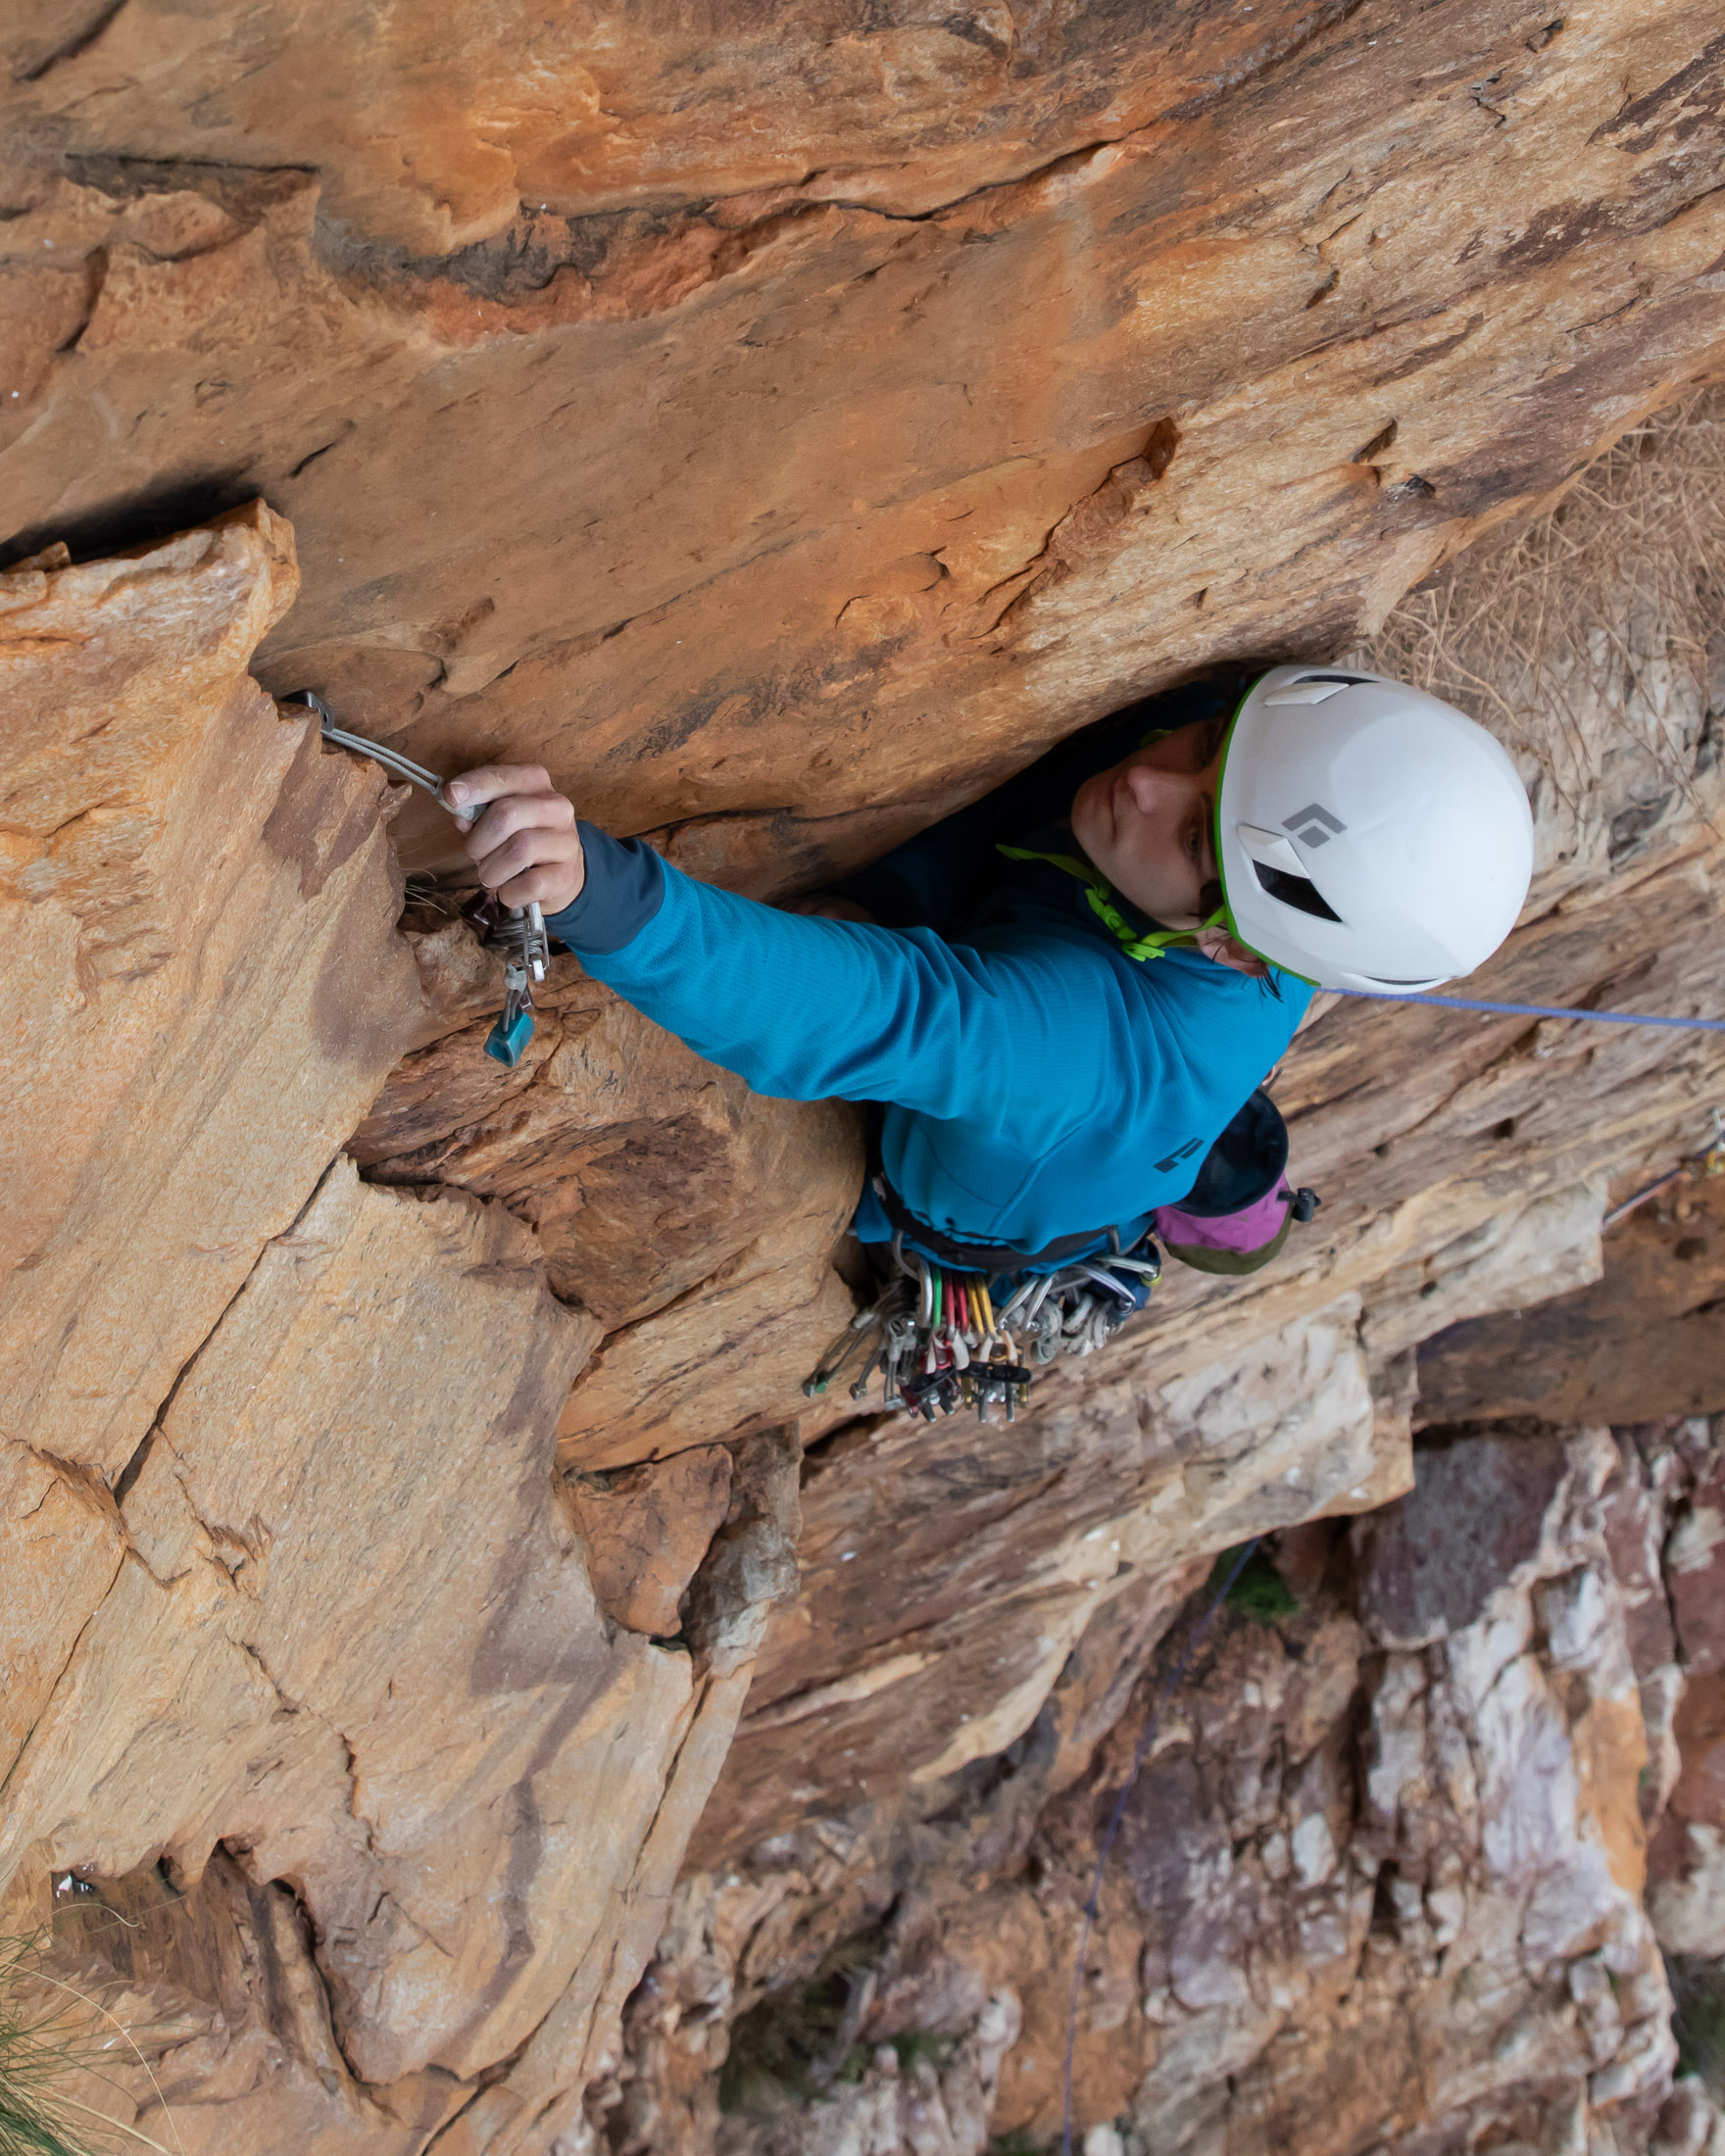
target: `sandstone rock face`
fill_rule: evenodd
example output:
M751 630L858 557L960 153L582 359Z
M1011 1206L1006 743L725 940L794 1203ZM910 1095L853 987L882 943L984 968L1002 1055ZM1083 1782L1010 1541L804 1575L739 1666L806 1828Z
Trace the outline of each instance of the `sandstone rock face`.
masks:
M53 1946L41 1974L103 2009L91 2033L94 2056L70 2092L88 2107L74 2123L87 2134L91 2112L120 2128L109 2144L139 2146L139 2133L192 2156L217 2156L236 2148L308 2150L315 2156L403 2156L423 2146L445 2104L438 2077L416 2078L387 2092L384 2100L356 2081L335 2038L305 1917L287 1886L257 1885L226 1853L218 1853L191 1888L177 1887L158 1865L96 1885L63 1877L52 1902ZM155 2075L155 2087L116 2032L133 2030ZM67 1995L56 1991L64 2029Z
M633 1631L669 1636L679 1631L679 1602L729 1508L733 1457L726 1447L715 1446L684 1452L665 1462L626 1469L616 1475L571 1478L566 1488L588 1553L595 1592L609 1612Z
M1112 1354L1096 1381L1023 1424L984 1432L959 1418L931 1430L905 1417L882 1433L840 1437L815 1454L806 1488L801 1591L772 1623L743 1724L698 1838L699 1860L716 1864L808 1818L888 1800L913 1786L923 1800L973 1761L1002 1752L1031 1727L1085 1628L1112 1598L1141 1582L1176 1583L1189 1554L1299 1518L1368 1508L1406 1486L1406 1425L1381 1432L1355 1338L1357 1303L1342 1302L1257 1347L1248 1371L1226 1363L1158 1387L1155 1343Z
M1725 1952L1725 1770L1719 1744L1725 1718L1725 1635L1719 1594L1721 1527L1725 1524L1725 1482L1699 1420L1686 1425L1677 1446L1649 1464L1651 1525L1654 1536L1665 1526L1661 1571L1668 1588L1664 1607L1649 1610L1645 1688L1659 1697L1669 1730L1660 1760L1665 1814L1650 1848L1650 1907L1668 1952L1716 1959Z
M1472 1320L1422 1345L1419 1359L1421 1415L1432 1422L1534 1414L1554 1422L1588 1410L1622 1419L1645 1413L1691 1414L1725 1410L1725 1348L1721 1344L1721 1303L1725 1298L1725 1181L1710 1177L1692 1189L1678 1187L1614 1229L1609 1277L1531 1308Z
M299 529L308 583L265 664L270 686L312 684L432 765L506 750L542 759L616 829L674 829L677 858L754 888L781 888L861 857L1110 705L1219 656L1325 648L1369 625L1456 539L1568 477L1582 458L1711 362L1720 340L1715 88L1691 63L1717 28L1705 0L1657 11L1599 0L1554 21L1511 0L1427 12L1268 0L1246 16L1064 8L1032 24L987 11L933 24L900 8L717 16L695 37L674 15L533 20L465 5L363 40L340 0L253 11L242 36L142 1L21 30L15 56L5 265L14 300L4 470L11 530L51 537L261 490ZM448 851L447 825L417 804L403 824L415 858Z
M322 756L305 721L283 724L244 671L259 637L294 597L291 534L261 506L136 559L69 568L62 558L9 572L1 598L8 667L5 787L8 1035L24 1047L6 1141L6 1280L0 1333L10 1436L115 1477L126 1465L178 1372L249 1272L266 1241L287 1228L363 1103L409 1042L418 987L392 924L399 895L382 824L389 804L374 769Z
M284 526L250 511L128 562L15 570L6 590L18 675L10 906L28 960L11 979L19 1038L42 1050L25 1074L56 1102L63 1134L14 1130L6 1322L5 1776L0 1873L21 1926L49 1916L51 1880L170 1878L196 1897L214 1851L223 1884L172 1923L156 1909L132 1994L174 2106L139 2072L138 2116L205 2144L418 2149L486 2069L556 2019L574 2076L610 1984L626 1991L747 1686L751 1607L719 1595L698 1656L611 1624L594 1595L582 1541L552 1477L556 1420L601 1327L553 1297L539 1241L503 1206L453 1189L370 1189L336 1150L392 1061L437 1022L395 918L400 887L380 822L391 804L373 769L320 750L246 680L245 660L293 572ZM273 1955L312 2002L289 2028L278 1992L242 1973ZM732 1501L722 1486L661 1628Z
M538 996L535 1033L518 1067L508 1071L482 1053L502 993L502 960L476 952L470 930L449 923L411 937L439 1037L397 1066L347 1147L372 1182L411 1187L454 1186L500 1199L537 1231L557 1293L584 1303L612 1330L656 1313L740 1259L745 1279L806 1254L823 1261L852 1211L862 1169L855 1115L845 1104L771 1101L753 1095L738 1077L705 1062L580 971L572 957L554 956L549 988ZM752 1253L769 1232L778 1246L764 1261Z
M605 1625L550 1477L552 1422L597 1328L552 1301L530 1235L498 1206L368 1191L340 1161L291 1233L273 1243L178 1390L119 1510L119 1573L60 1678L9 1783L5 1862L123 1876L163 1849L178 1877L195 1877L218 1839L242 1850L252 1879L291 1881L315 1928L339 2040L355 2074L380 2087L436 2068L445 2093L532 2034L580 1969L627 1951L630 1886L705 1695L688 1657Z
M1353 1005L1318 1009L1275 1081L1324 1213L1261 1278L1172 1281L1103 1364L1053 1369L1011 1429L924 1428L801 1395L800 1378L854 1307L843 1233L862 1162L852 1109L756 1100L558 959L518 1069L483 1057L500 972L417 870L452 866L449 825L264 696L312 683L355 725L445 769L495 756L542 760L591 815L740 889L782 894L874 853L1104 710L1209 662L1347 648L1472 703L1516 752L1536 801L1541 873L1522 930L1475 985L1489 997L1717 1014L1721 769L1712 571L1725 497L1717 405L1639 424L1725 354L1712 11L1593 0L1559 20L1513 5L907 11L536 17L466 6L375 22L326 0L228 14L61 1L12 29L0 199L0 652L7 660L0 859L13 1094L0 1248L0 1896L13 1929L49 1928L44 1973L103 2003L144 2053L100 2084L121 2125L191 2156L627 2156L813 2150L952 2156L1056 2124L1069 1975L1095 1843L1216 1549L1267 1529L1299 1612L1226 1612L1156 1732L1079 1989L1080 2114L1095 2156L1188 2151L1698 2150L1719 2123L1696 2088L1670 2099L1669 2003L1656 1956L1725 1953L1714 1562L1718 1432L1503 1425L1410 1450L1421 1345L1597 1283L1605 1204L1696 1144L1725 1068L1716 1041ZM1626 426L1640 433L1548 515L1522 518Z
M502 993L500 960L474 965L472 936L458 924L415 939L436 1024L449 1029L394 1071L348 1149L375 1183L429 1189L454 1186L500 1199L537 1231L554 1290L581 1300L614 1331L567 1401L559 1425L559 1457L570 1472L591 1473L659 1458L806 1406L800 1383L855 1307L830 1261L862 1181L861 1115L844 1102L805 1103L757 1098L732 1074L706 1063L559 956L532 1041L518 1069L506 1071L482 1052ZM486 1011L478 1023L453 1023L472 1006Z
M1718 1474L1720 1432L1699 1423L1623 1432L1452 1438L1417 1454L1413 1492L1330 1541L1315 1592L1267 1622L1231 1607L1181 1676L1201 1599L1158 1658L1176 1688L1147 1734L1158 1681L1146 1682L1079 1778L1016 1830L1030 1865L991 1880L1019 1775L1038 1780L1034 1751L1016 1752L921 1826L912 1884L875 1848L788 1836L763 1852L752 1875L692 1876L630 2021L630 2065L616 2094L624 2148L775 2151L804 2146L920 2150L916 2127L871 2122L899 2058L920 2061L935 2148L980 2152L991 2133L1041 2145L1058 2127L1075 1957L1104 1824L1149 1734L1083 1960L1073 2026L1077 2123L1089 2148L1311 2152L1493 2147L1700 2148L1720 2117L1693 2085L1672 2096L1671 1996L1643 1898L1649 1820L1662 1816L1660 1709L1672 1643L1655 1608L1678 1545L1665 1538ZM938 2100L1006 2013L1020 2017L986 2132L952 2130ZM1434 1545L1464 1543L1484 1516L1501 1523L1501 1547L1470 1578L1429 1562ZM714 2110L721 2018L732 2020L724 2115ZM856 1943L829 1954L834 1921ZM770 1971L792 1979L761 2002Z

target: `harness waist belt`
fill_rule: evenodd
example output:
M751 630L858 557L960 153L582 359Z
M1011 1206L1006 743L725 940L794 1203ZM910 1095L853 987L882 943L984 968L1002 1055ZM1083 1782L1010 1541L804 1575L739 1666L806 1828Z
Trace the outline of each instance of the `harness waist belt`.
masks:
M960 1241L915 1215L904 1202L883 1172L876 1167L871 1178L872 1187L893 1226L924 1247L941 1263L956 1270L993 1273L1010 1272L1031 1265L1052 1263L1084 1254L1117 1233L1109 1227L1057 1239L1038 1251L1026 1251L1010 1247Z

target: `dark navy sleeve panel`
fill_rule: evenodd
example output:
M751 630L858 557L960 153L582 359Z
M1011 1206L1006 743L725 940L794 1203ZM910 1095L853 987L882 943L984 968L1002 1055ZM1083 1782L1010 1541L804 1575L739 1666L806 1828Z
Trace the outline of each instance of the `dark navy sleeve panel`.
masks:
M586 873L582 891L568 906L545 918L548 933L583 958L621 951L656 917L664 902L665 875L662 858L642 840L617 840L582 819L575 824L584 851Z
M950 935L968 914L999 865L994 851L999 817L993 794L936 822L878 860L831 887L866 908L880 925L901 929L922 926Z

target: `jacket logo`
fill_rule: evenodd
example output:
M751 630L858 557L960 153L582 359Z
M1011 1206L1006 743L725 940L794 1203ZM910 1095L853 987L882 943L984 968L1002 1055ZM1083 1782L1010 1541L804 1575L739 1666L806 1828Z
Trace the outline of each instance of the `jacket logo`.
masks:
M1200 1140L1190 1140L1164 1159L1156 1163L1157 1173L1165 1174L1171 1172L1175 1166L1200 1149Z
M1307 847L1315 849L1328 843L1332 835L1344 833L1348 826L1315 801L1284 821L1283 828L1291 831Z

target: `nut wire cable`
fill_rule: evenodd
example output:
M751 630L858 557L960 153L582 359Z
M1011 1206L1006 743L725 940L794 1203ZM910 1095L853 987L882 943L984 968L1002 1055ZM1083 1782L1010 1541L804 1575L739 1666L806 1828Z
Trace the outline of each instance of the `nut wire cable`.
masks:
M445 780L395 750L352 733L338 726L328 706L314 691L302 690L280 699L285 703L303 703L319 715L322 738L344 749L369 758L402 779L424 790L452 814L442 797ZM457 814L456 820L465 825L469 819Z
M532 983L545 980L550 955L541 906L535 901L523 907L507 906L497 918L497 902L490 902L482 921L476 921L487 944L505 952L506 1005L483 1046L485 1054L509 1068L516 1068L534 1031ZM470 830L477 816L453 809L444 797L445 780L397 751L338 727L329 708L318 694L307 689L289 694L278 701L303 704L319 715L321 740L371 760L393 775L428 793L463 831Z
M1131 1764L1102 1839L1088 1898L1085 1903L1079 1944L1074 1962L1062 2078L1062 2112L1060 2156L1072 2156L1074 2054L1084 1968L1095 1924L1099 1916L1099 1901L1109 1860L1142 1766L1158 1732L1163 1712L1191 1668L1214 1619L1263 1539L1257 1535L1241 1547L1220 1589L1215 1592L1178 1663L1162 1687L1152 1715L1134 1750Z

